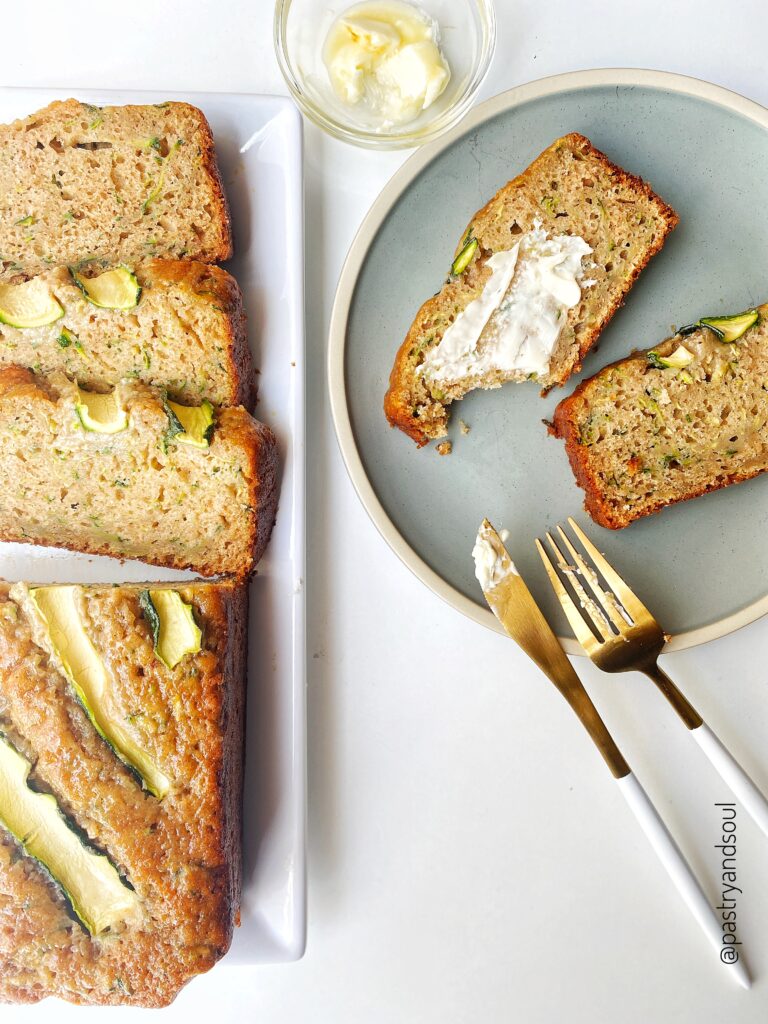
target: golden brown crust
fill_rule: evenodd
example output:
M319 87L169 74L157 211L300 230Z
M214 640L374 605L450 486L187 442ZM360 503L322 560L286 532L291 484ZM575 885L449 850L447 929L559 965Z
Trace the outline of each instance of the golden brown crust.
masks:
M24 544L32 544L37 547L51 547L74 552L95 555L102 555L114 558L124 558L108 543L99 543L95 540L79 544L36 537L32 539L13 532L0 530L0 542ZM273 512L266 520L265 525L258 524L249 528L251 534L253 555L249 555L231 568L227 568L224 574L242 581L248 578L256 569L258 561L263 554L270 537L277 512ZM204 577L213 578L222 576L222 566L214 561L202 561L198 559L166 557L160 558L149 552L143 560L150 564L162 568L193 571ZM265 456L260 459L252 459L252 466L267 462L267 474L270 470L270 463L275 462L271 468L273 478L276 472L277 460ZM275 510L277 505L276 497L274 503Z
M222 769L217 776L220 789L219 798L223 816L221 850L227 869L227 886L228 897L221 924L226 930L227 939L224 952L230 947L233 926L239 926L242 890L242 812L245 753L245 730L248 633L248 585L239 582L235 589L236 599L227 601L225 605L227 636L223 657L225 678L235 681L235 685L226 689L221 718L222 748Z
M443 433L437 435L427 434L415 416L413 406L410 400L410 389L404 385L404 379L410 368L410 352L418 337L429 329L435 311L443 294L442 290L438 295L430 298L421 306L407 335L396 355L389 379L389 386L384 399L384 409L385 415L391 426L399 429L408 435L421 448L436 436L443 436Z
M239 909L241 878L240 848L247 592L245 587L226 580L215 583L177 584L203 630L203 649L169 671L153 655L150 629L137 604L140 585L84 588L84 612L93 641L114 674L124 706L143 712L136 721L166 719L163 731L148 734L174 783L162 801L148 795L98 735L66 682L35 642L26 615L0 616L0 722L34 764L34 780L55 794L64 812L113 860L135 888L142 907L142 917L105 939L92 938L70 918L60 892L0 829L0 1001L35 1002L52 993L79 1004L166 1006L191 977L208 969L228 950ZM0 586L0 613L9 603L7 584Z
M552 144L523 172L504 186L471 220L455 251L457 256L471 230L479 242L478 255L460 278L450 277L438 293L421 306L395 358L384 403L384 411L391 425L397 427L413 439L419 447L447 433L447 403L433 400L429 409L422 405L415 409L413 380L417 364L415 360L429 336L439 334L452 317L447 311L463 307L480 293L489 275L485 264L492 252L509 246L509 240L498 243L498 212L531 189L543 174L553 156L561 150L573 151L585 164L591 160L598 165L611 190L629 189L636 201L647 203L659 228L619 287L614 286L610 300L597 317L592 316L587 323L579 323L579 341L573 357L562 361L560 373L552 373L545 383L545 391L556 384L561 385L581 366L583 359L613 315L622 304L629 289L652 256L661 249L667 235L677 224L678 216L641 178L626 171L611 161L580 133L570 133ZM537 212L543 222L553 229L563 223L539 208ZM576 308L569 313L568 325L579 313Z
M582 382L572 395L562 400L556 408L549 431L552 436L564 440L567 455L577 484L585 493L584 508L598 525L611 529L619 529L628 524L617 519L608 503L603 500L601 490L590 467L587 448L580 443L580 433L575 418L575 411L584 382Z
M14 365L0 368L0 399L4 398L19 397L42 398L46 397L35 376L32 371L24 367Z
M248 575L259 562L267 546L276 519L280 486L279 457L276 438L271 429L261 422L249 416L247 420L237 415L238 410L223 409L220 414L220 424L226 428L230 419L234 421L230 431L233 437L240 440L244 449L248 452L249 468L245 475L252 488L254 506L260 513L251 520L251 554L247 562L243 563L242 568L233 570L235 575ZM207 566L201 570L203 575L214 575L221 570L213 566Z
M187 103L180 103L179 106L187 109L190 114L199 118L202 137L201 154L204 167L209 177L213 194L211 200L217 214L218 227L216 244L202 257L204 262L216 263L225 261L231 258L234 252L232 232L232 223L229 205L223 185L216 157L213 135L207 118L199 108Z

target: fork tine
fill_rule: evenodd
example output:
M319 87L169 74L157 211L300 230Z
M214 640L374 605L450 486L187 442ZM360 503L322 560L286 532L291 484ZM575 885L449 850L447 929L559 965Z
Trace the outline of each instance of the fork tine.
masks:
M577 639L581 646L588 650L590 645L595 643L596 639L562 582L549 557L539 539L535 538L535 543L554 591L560 602Z
M619 599L621 603L636 624L642 618L646 616L655 622L655 619L631 589L589 539L573 519L569 517L568 522L592 561Z
M604 641L612 639L615 635L608 621L595 603L588 596L577 574L576 568L568 562L551 534L547 532L546 537L552 551L555 556L560 573L570 585L575 594L578 604L577 611Z
M595 572L587 565L582 556L575 548L561 526L559 524L557 528L559 534L582 577L587 583L604 611L611 620L618 631L623 632L632 624L626 612L619 607L616 597L613 593L604 591L600 585Z

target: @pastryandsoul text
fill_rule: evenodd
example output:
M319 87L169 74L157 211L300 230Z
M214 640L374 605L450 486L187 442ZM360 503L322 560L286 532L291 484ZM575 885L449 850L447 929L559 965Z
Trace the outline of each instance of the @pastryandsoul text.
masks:
M721 903L715 909L720 913L722 921L722 942L720 952L720 960L725 964L735 964L740 958L739 946L743 944L737 940L736 933L737 909L737 895L742 895L742 889L737 885L736 852L737 835L736 826L736 805L732 803L717 803L715 806L721 809L721 841L713 845L722 852L722 860L721 878L722 882Z

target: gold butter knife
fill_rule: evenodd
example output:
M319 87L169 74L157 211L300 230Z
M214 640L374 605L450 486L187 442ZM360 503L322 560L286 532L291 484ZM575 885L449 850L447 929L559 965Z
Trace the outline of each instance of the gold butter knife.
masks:
M751 984L750 976L738 952L734 961L733 946L724 946L722 928L696 877L666 826L614 741L557 639L518 572L500 536L486 518L480 526L473 552L477 577L489 606L506 631L554 684L574 711L602 756L639 823L680 894L734 979L747 989Z

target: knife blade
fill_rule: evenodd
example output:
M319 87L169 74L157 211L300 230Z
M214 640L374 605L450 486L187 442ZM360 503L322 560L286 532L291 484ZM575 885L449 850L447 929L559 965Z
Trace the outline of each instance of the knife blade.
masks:
M593 740L614 776L618 779L629 774L630 770L555 635L516 568L499 534L488 520L484 519L478 534L474 552L478 578L488 605L507 633L537 665L557 688L575 712Z

